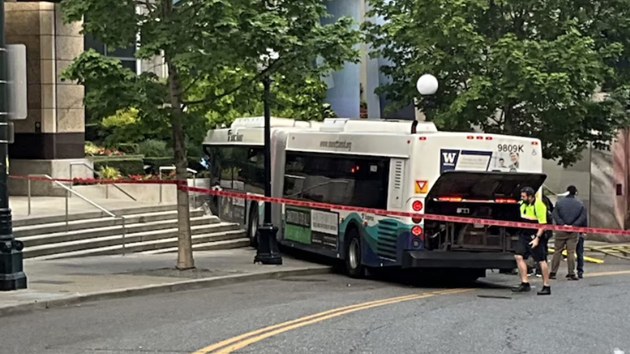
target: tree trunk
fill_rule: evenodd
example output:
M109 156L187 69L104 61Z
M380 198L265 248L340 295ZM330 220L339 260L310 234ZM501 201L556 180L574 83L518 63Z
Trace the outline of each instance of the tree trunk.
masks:
M178 253L177 268L181 270L187 269L191 269L195 267L193 257L190 221L189 194L187 190L183 189L178 184L177 193L178 229ZM177 113L173 112L172 125L174 148L176 171L176 177L179 183L187 185L187 161L182 120L182 111ZM178 107L173 107L173 111L180 110Z
M183 185L187 185L187 157L184 132L183 127L183 114L181 100L181 84L177 68L173 63L171 59L170 53L165 51L165 59L168 69L169 96L171 108L171 121L173 137L173 143L176 171L176 178L178 182L177 195L178 227L178 253L177 268L183 270L195 268L192 249L192 243L190 221L189 194L187 190L179 188ZM165 18L169 18L172 11L172 0L165 0L162 4Z
M192 246L189 205L189 194L187 190L180 188L180 184L187 185L187 158L183 125L183 113L181 110L180 98L177 96L180 91L180 84L177 69L168 59L169 80L171 109L171 121L173 137L173 143L176 171L176 178L178 182L177 195L178 227L178 255L177 268L181 270L195 268L192 250Z

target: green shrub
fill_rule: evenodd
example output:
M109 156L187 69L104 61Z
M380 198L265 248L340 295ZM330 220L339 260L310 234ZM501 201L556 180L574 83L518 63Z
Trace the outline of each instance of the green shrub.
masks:
M167 143L163 141L152 139L148 139L139 143L137 151L138 153L143 155L148 158L157 158L167 156L173 156L173 152L171 148L167 146Z
M120 151L127 155L132 155L139 154L138 151L138 144L130 143L120 143L116 148Z
M100 159L94 159L94 169L99 171L103 168L108 167L117 169L124 176L128 176L134 174L144 174L144 165L142 159L138 158L119 158L111 159L104 158Z
M99 173L100 177L104 179L116 179L120 177L121 177L121 175L120 171L113 167L105 166L101 166Z
M85 140L88 141L94 141L96 142L100 140L99 131L100 125L97 123L89 123L85 124Z

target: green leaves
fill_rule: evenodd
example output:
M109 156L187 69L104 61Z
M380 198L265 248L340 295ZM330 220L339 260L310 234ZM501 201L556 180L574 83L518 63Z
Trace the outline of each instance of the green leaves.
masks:
M75 80L89 88L85 101L93 118L99 121L105 117L115 116L117 111L132 107L138 110L138 131L145 131L150 138L159 133L166 139L174 116L183 116L185 134L199 143L208 127L230 123L234 117L262 114L260 56L273 48L280 57L271 63L266 71L274 77L272 115L314 119L332 114L323 104L327 87L318 78L342 67L345 62L359 62L357 46L361 34L351 19L342 18L325 25L319 20L326 15L325 0L280 1L272 6L265 0L183 0L174 5L171 0L63 0L62 5L66 22L79 21L86 15L83 30L104 43L112 50L137 45L136 58L156 62L155 57L165 56L172 69L168 78L160 78L150 72L139 75L122 67L118 60L102 57L93 51L84 52L63 74L67 79ZM183 110L165 108L165 104L171 105L171 95Z
M613 41L611 35L624 26L612 28L608 23L628 23L630 12L629 0L605 1L534 0L525 2L513 0L371 0L372 16L384 16L389 22L382 25L365 24L367 39L376 50L370 54L387 58L392 64L381 69L393 80L379 90L401 107L419 96L414 83L423 73L434 73L440 82L440 89L435 98L437 107L431 112L435 122L444 130L470 130L476 127L491 132L537 137L542 140L544 155L566 165L575 162L588 142L611 138L618 128L625 127L630 123L622 100L626 97L621 93L613 95L603 102L593 102L593 96L603 84L613 87L623 81L627 70L619 62L630 47L627 37L619 35ZM590 134L588 130L597 130L599 134Z

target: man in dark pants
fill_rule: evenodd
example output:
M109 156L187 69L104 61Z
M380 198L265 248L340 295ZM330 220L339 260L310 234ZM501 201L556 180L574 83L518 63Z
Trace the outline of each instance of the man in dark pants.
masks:
M581 279L583 278L584 270L584 234L580 233L576 249L577 261L577 270L578 278Z
M516 292L528 292L532 290L528 280L527 267L525 260L531 255L535 262L540 265L543 281L543 286L537 295L550 295L551 291L549 283L549 271L547 263L544 258L544 252L541 243L541 239L545 230L543 225L536 229L522 228L516 248L515 257L521 279L521 284L512 291ZM520 212L522 222L544 225L547 224L547 208L544 203L535 196L535 191L530 187L526 187L521 190L521 200Z
M548 242L553 235L551 230L546 230L543 235L541 242L541 246L543 250L543 255L545 262L548 262ZM552 220L552 214L554 206L550 199L544 195L542 195L542 199L545 204L547 208L547 220L549 224ZM542 272L539 264L536 264L535 269L535 277L542 277Z
M568 195L557 202L553 214L554 222L558 225L581 227L586 225L587 219L585 206L577 197L577 188L574 186L567 187ZM566 246L568 271L567 276L568 280L579 280L575 273L575 259L576 247L579 240L579 235L574 232L556 231L554 239L554 255L552 260L551 279L555 279L558 270L562 259L562 253Z

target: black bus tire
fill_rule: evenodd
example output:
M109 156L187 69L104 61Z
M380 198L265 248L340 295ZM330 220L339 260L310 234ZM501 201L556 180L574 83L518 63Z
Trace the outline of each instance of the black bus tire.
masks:
M258 204L253 204L250 208L250 210L247 231L247 236L249 240L249 245L253 248L257 248L258 244L258 239L259 217Z
M346 235L348 238L346 243L345 252L345 257L346 271L350 277L355 278L364 278L366 274L366 270L362 262L362 255L361 238L359 233L356 228L351 228Z

